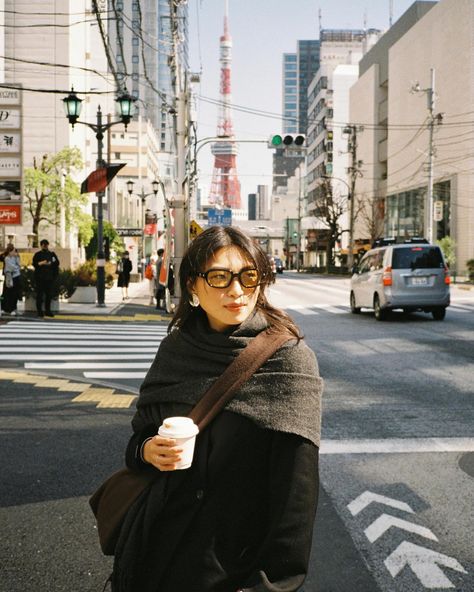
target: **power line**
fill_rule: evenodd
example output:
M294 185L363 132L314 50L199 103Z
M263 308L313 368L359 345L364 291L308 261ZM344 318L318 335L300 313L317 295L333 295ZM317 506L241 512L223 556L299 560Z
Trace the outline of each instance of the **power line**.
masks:
M115 69L110 50L106 37L100 13L97 2L97 0L92 0L92 10L95 14L100 33L104 48L106 56L109 69L113 76L116 84L117 90L119 90L122 86Z

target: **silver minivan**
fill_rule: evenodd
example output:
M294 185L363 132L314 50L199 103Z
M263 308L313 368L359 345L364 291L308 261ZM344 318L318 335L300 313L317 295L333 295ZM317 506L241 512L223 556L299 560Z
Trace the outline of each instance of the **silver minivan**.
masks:
M359 314L362 308L374 308L376 320L384 320L392 309L401 309L406 312L421 310L432 314L434 320L443 320L450 302L450 275L441 249L436 245L415 242L406 244L391 244L375 248L367 252L353 270L351 281L350 304L352 313Z

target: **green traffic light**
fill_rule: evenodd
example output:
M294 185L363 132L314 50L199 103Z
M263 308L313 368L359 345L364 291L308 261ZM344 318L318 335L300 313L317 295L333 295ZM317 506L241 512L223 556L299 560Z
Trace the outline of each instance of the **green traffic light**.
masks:
M274 146L279 146L282 144L283 140L282 136L280 135L274 135L271 140L271 144Z

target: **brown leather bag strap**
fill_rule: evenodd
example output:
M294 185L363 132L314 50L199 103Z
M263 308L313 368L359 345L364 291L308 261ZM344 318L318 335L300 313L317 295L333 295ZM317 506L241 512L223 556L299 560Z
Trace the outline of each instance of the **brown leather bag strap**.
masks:
M232 362L218 379L211 386L192 410L189 415L202 431L233 397L238 388L252 376L284 343L296 337L289 333L272 333L268 330L262 332L253 339Z

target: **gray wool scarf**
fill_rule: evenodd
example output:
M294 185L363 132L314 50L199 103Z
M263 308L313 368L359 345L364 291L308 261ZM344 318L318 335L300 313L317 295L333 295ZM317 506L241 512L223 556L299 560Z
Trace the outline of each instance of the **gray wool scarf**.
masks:
M153 404L171 403L195 405L209 387L249 342L255 336L269 326L264 316L258 311L240 325L225 333L216 332L211 329L203 312L198 308L183 328L175 329L162 341L154 361L147 374L141 387L137 407ZM318 366L314 353L302 340L296 344L296 339L285 344L237 391L232 401L226 406L226 410L239 414L254 421L263 428L300 435L319 446L320 438L322 380L319 376Z

